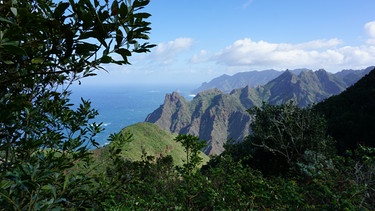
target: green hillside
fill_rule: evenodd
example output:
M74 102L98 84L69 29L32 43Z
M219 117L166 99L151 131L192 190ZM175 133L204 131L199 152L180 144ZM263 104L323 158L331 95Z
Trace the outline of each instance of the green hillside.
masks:
M326 117L328 125L328 131L332 137L334 137L338 142L338 148L341 153L343 153L347 150L354 149L359 145L363 145L375 147L375 143L374 139L375 135L375 77L375 69L374 69L356 83L340 94L327 99L314 107Z
M142 159L142 150L144 150L147 154L156 158L163 156L172 155L175 165L182 165L185 159L186 155L182 146L174 140L177 135L161 129L160 127L154 124L145 122L135 124L131 125L123 129L123 132L129 132L133 134L132 138L130 142L125 144L122 154L124 157L133 161L138 161ZM107 154L107 147L104 148L96 150L96 154L100 157L100 160L104 160ZM203 163L207 163L209 159L208 156L203 153L200 153L203 159Z

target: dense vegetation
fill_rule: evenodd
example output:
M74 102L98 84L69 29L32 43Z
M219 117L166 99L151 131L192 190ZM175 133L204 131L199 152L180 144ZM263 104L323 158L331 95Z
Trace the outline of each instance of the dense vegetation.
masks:
M145 153L141 161L131 161L124 159L120 152L118 159L112 159L107 168L106 180L117 178L117 188L113 191L116 208L163 210L308 210L374 210L375 195L374 172L375 148L361 146L348 152L344 155L338 155L336 148L336 142L326 133L327 127L325 119L312 108L299 108L293 103L278 105L265 105L250 109L249 113L254 116L255 120L252 124L253 132L241 143L225 145L226 151L220 155L212 157L209 163L199 168L200 159L197 154L203 146L198 137L187 135L180 135L174 140L181 143L185 150L185 165L179 167L173 166L173 160L169 154L156 158ZM127 142L125 138L114 139L111 145L110 156L116 157L114 152L119 149L126 149Z
M83 78L94 75L96 70L103 70L102 64L111 63L120 64L129 64L128 57L135 53L147 52L154 46L147 43L150 22L145 21L150 15L139 10L150 2L146 0L122 1L72 0L55 3L51 0L13 0L11 1L0 1L0 207L5 210L48 210L60 208L74 209L91 208L98 208L104 200L111 195L92 177L86 177L92 170L90 164L91 157L88 150L89 145L98 146L93 136L101 131L101 125L91 121L98 112L90 106L90 102L83 99L81 104L73 106L70 101L70 84L80 83Z
M375 147L375 100L375 90L374 86L375 80L375 67L371 72L341 94L330 98L320 103L315 106L318 111L323 114L327 120L329 134L337 140L341 140L338 143L338 148L341 153L355 148L359 145L363 145Z
M357 145L349 150L338 154L336 145L343 140L331 137L327 132L327 121L313 108L300 108L292 103L277 105L264 104L248 110L253 119L252 125L253 133L240 143L226 144L224 153L211 158L210 162L202 167L201 149L206 144L193 135L179 135L172 137L183 149L183 164L176 166L174 159L170 154L141 150L141 159L127 159L123 151L132 146L132 131L122 131L109 137L110 143L101 154L93 154L87 147L91 145L97 146L94 137L101 129L100 124L90 122L97 113L85 99L80 105L73 106L69 99L69 85L94 74L94 70L102 69L102 63L128 64L127 57L139 52L147 52L153 45L138 42L148 39L149 23L145 21L149 14L138 11L148 4L148 0L101 2L94 0L69 1L56 4L47 0L0 1L0 171L0 210L223 210L375 210L375 196L374 178L375 166L375 149L365 146ZM153 131L138 127L134 132L141 140L146 135L154 136ZM328 129L335 121L332 115L328 120ZM375 90L372 86L361 91ZM347 110L349 114L358 110ZM160 135L164 132L155 129ZM340 106L332 103L330 107ZM366 118L364 124L369 124Z

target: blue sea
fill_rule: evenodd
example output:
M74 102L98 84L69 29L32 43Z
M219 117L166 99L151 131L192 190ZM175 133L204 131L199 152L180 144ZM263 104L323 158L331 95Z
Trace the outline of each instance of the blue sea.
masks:
M96 141L102 146L108 143L108 138L110 134L118 132L125 127L145 120L148 115L159 107L164 103L165 95L174 91L176 91L190 101L194 96L189 92L198 86L196 85L105 85L95 86L91 85L87 86L81 85L79 86L73 86L71 98L73 103L76 105L80 102L81 97L86 100L90 100L93 108L98 109L99 114L94 121L98 123L102 122L105 130L95 137Z

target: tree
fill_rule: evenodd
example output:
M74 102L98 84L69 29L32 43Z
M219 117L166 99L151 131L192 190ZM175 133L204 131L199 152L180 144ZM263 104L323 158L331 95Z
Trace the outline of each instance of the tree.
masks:
M93 192L97 189L89 189L88 180L82 172L73 170L86 167L89 159L88 144L99 146L94 137L101 129L101 125L89 122L97 115L97 111L90 106L90 102L83 99L79 106L73 106L70 102L70 85L75 82L80 82L82 78L95 75L95 71L104 69L102 64L113 63L121 65L129 63L128 58L134 53L148 52L154 46L144 41L149 39L150 23L145 20L151 15L140 11L150 0L136 0L132 1L116 0L103 2L98 0L63 1L56 4L51 0L14 0L10 1L0 1L0 169L0 202L5 209L51 209L55 207L95 207L94 200L101 195Z
M254 165L264 173L269 174L280 173L284 173L290 170L299 161L304 157L312 155L320 155L325 156L332 153L333 141L330 137L326 135L326 124L324 118L317 114L310 108L299 108L291 102L286 104L276 105L263 104L262 107L254 107L248 111L253 119L251 126L253 133L246 138L243 143L245 149L251 149L248 153L252 158L252 165ZM237 148L229 147L233 152Z
M175 139L176 142L180 142L182 145L186 154L186 161L181 170L183 174L185 174L189 176L193 173L195 173L193 171L197 169L199 165L202 161L202 159L199 155L201 152L202 148L206 146L205 142L198 139L200 138L190 134L179 134Z

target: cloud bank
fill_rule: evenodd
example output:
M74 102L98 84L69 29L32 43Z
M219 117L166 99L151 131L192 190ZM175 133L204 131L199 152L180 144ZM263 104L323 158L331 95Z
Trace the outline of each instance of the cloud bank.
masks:
M213 54L209 55L207 50L202 50L191 57L190 62L197 64L209 61L213 62L231 69L242 68L246 67L249 69L282 69L303 68L318 69L323 68L329 71L334 72L350 68L362 68L375 65L375 21L364 24L364 28L369 37L363 45L355 46L344 45L343 41L337 38L313 40L308 42L300 43L274 43L261 40L256 42L250 38L246 38L238 40L226 47Z
M203 49L198 46L193 38L186 37L182 37L169 41L159 43L150 53L139 55L133 59L134 65L123 67L111 66L111 70L119 70L112 73L117 78L132 78L129 83L135 83L140 82L144 83L162 81L172 81L176 83L186 83L190 81L204 81L221 74L229 74L243 71L273 69L280 70L302 68L306 68L314 70L323 68L330 72L336 72L345 69L361 69L375 65L375 21L364 24L364 30L368 36L364 40L362 45L345 45L344 41L338 38L326 39L320 39L299 43L276 43L263 40L253 40L249 38L240 39L216 51L209 48Z

